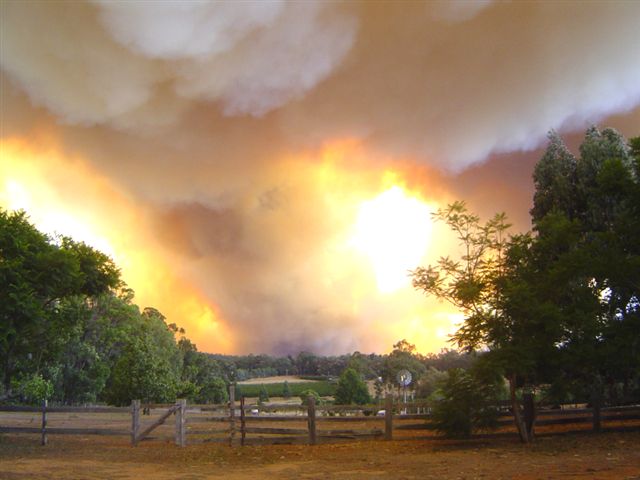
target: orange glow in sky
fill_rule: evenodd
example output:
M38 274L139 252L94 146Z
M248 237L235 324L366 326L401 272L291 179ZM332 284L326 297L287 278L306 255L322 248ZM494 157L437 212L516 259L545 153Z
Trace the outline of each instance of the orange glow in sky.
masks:
M424 352L436 351L447 345L447 338L461 318L450 307L427 298L411 287L408 271L430 261L431 249L443 246L429 217L437 207L433 199L425 200L425 192L408 190L400 172L379 168L364 168L357 158L365 154L349 142L337 142L322 151L321 161L292 159L291 168L283 169L307 190L316 191L319 204L303 208L320 210L319 215L330 219L326 227L329 238L320 238L308 266L292 265L300 270L300 277L319 278L320 285L310 284L309 295L321 295L327 299L327 310L360 318L360 329L368 335L362 351L387 351L396 340L406 338ZM50 234L59 233L87 243L111 256L122 270L123 279L136 293L135 302L141 307L154 306L167 317L167 321L185 328L188 337L203 351L230 353L242 351L241 340L243 333L234 330L209 293L205 295L198 286L207 283L184 260L158 243L150 231L145 204L132 198L81 159L63 156L49 139L33 147L19 139L1 143L0 174L0 207L11 210L24 209L38 228ZM265 230L278 230L279 224L259 224ZM299 216L317 212L292 212Z
M86 243L111 256L121 270L123 279L136 293L135 301L140 307L155 306L167 317L169 323L175 323L187 329L187 334L200 340L197 344L199 348L226 352L233 350L232 337L219 319L214 306L207 303L188 283L177 277L153 239L146 235L144 206L135 203L80 159L62 157L50 140L44 142L46 147L32 147L20 140L0 141L0 206L8 210L25 210L38 229L50 235L61 234Z

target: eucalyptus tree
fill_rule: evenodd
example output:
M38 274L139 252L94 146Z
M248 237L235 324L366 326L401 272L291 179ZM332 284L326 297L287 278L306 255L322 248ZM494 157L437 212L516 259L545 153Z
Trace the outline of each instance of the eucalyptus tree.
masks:
M569 187L563 190L540 173L547 169L558 172L567 163L558 155L544 165L547 153L536 167L534 178L536 185L532 218L538 247L551 244L559 235L550 225L564 223L571 226L572 240L550 255L540 267L550 272L566 270L567 280L554 285L566 294L555 300L556 307L566 313L559 349L563 355L564 381L575 383L598 404L605 391L609 390L609 401L616 401L614 385L622 383L624 391L637 375L640 364L640 241L640 189L638 173L638 138L627 142L622 135L612 129L599 130L593 127L588 130L580 147L580 156L572 163L573 173ZM552 201L547 197L538 193L554 191ZM557 141L550 143L549 149L556 149Z
M543 384L573 384L588 394L597 407L605 386L622 383L625 387L637 379L640 363L640 213L639 159L640 143L636 138L629 143L615 130L590 128L580 148L580 158L573 157L557 134L551 132L548 148L534 170L535 196L532 210L533 232L506 238L507 224L504 215L498 215L484 224L459 201L436 212L436 219L446 222L457 235L462 251L459 259L441 258L435 266L421 267L412 272L414 287L449 301L465 314L465 322L452 337L458 346L467 350L485 349L482 360L502 369L508 378L515 421L523 442L531 441L533 424L525 425L519 413L517 391L521 388L530 389Z
M60 314L60 305L67 299L77 295L87 298L115 289L120 285L120 272L109 257L85 244L76 242L68 238L52 238L36 229L30 222L25 212L9 212L0 208L0 363L2 367L4 390L10 392L13 378L27 372L39 374L49 360L53 360L64 346L64 332L75 327L75 319Z

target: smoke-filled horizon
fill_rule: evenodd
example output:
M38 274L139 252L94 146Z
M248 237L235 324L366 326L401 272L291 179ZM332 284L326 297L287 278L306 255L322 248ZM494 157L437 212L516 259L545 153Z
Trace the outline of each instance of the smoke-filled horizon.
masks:
M138 304L154 306L184 328L201 350L240 353L387 351L399 338L411 339L424 352L442 348L461 317L453 308L411 290L406 271L451 252L454 241L442 226L430 222L428 213L452 200L463 199L484 217L505 209L517 230L527 230L532 188L530 173L550 128L563 132L572 143L591 122L614 126L627 135L637 135L640 118L640 4L636 2L422 2L146 1L1 1L1 121L0 207L25 208L40 227L78 236L109 253L122 267L125 281L137 291Z

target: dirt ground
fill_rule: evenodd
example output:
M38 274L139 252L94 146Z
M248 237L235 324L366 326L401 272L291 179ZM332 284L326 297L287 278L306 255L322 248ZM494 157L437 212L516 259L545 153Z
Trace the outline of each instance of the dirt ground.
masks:
M640 479L640 431L626 433L574 434L540 438L529 448L519 444L515 438L465 441L376 441L308 446L258 446L232 447L218 444L203 444L179 448L166 441L146 441L134 448L122 437L76 436L51 435L47 447L39 446L37 435L0 435L0 478L4 480L25 479L178 479L191 480L223 478L233 480L266 478L335 480L360 479L522 479Z

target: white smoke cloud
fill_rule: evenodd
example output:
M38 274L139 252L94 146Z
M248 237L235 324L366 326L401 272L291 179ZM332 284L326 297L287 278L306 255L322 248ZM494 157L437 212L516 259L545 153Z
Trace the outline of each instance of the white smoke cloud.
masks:
M300 344L318 324L327 325L314 347L330 352L354 348L351 340L385 336L351 310L349 271L326 285L320 272L327 268L326 248L343 226L341 217L325 203L327 185L320 187L288 162L335 139L358 139L366 150L367 161L382 164L385 158L402 158L456 172L479 163L493 153L533 149L541 145L549 128L571 131L615 113L634 112L615 126L636 135L640 96L640 2L473 2L343 2L107 1L6 1L1 2L2 135L26 135L43 125L70 153L79 153L147 209L157 225L152 233L175 255L173 263L217 305L232 325L253 333L250 349L275 350ZM367 299L373 310L393 314L375 299ZM341 161L347 169L355 160L347 155Z
M3 1L2 69L34 100L70 123L107 125L137 131L160 125L178 127L187 110L204 107L227 116L269 116L258 128L275 123L291 142L321 142L339 135L364 137L376 148L398 155L417 157L455 171L486 158L490 153L533 148L543 142L548 129L575 128L640 104L640 50L636 47L640 28L640 3L594 3L587 8L569 3L418 2L400 5L389 3L356 4L333 2L281 2L171 1L121 2L94 0L89 3L26 2Z
M302 96L327 77L346 55L354 41L357 24L352 15L329 13L329 5L315 2L116 2L96 0L90 3L66 3L63 10L57 2L8 2L4 5L2 55L2 68L19 83L36 104L45 106L68 122L80 124L107 124L119 128L136 129L175 123L188 104L203 100L221 103L224 112L230 115L262 115Z
M224 54L209 56L198 61L181 65L177 89L179 94L192 98L222 101L224 113L228 115L250 114L260 116L295 99L300 98L329 75L349 51L355 37L356 23L353 18L340 16L326 18L326 4L318 2L291 2L270 27L259 31Z
M432 0L428 5L428 11L434 18L449 22L463 22L471 19L491 4L494 0Z
M106 32L92 24L93 9L89 5L79 2L62 7L55 2L3 2L1 61L2 68L30 97L35 104L44 106L60 117L63 121L78 124L117 124L123 116L133 116L137 111L154 102L155 86L168 79L159 64L142 61L129 51L111 41ZM168 101L163 103L164 107L149 117L149 123L155 123L158 119L163 123L170 123L176 118L169 114Z
M230 50L240 41L256 30L269 27L283 12L285 5L281 0L267 0L259 2L199 1L150 0L143 2L136 2L105 0L91 0L101 8L100 18L116 40L124 46L147 57L171 60L178 60L188 58L205 58L220 54Z

